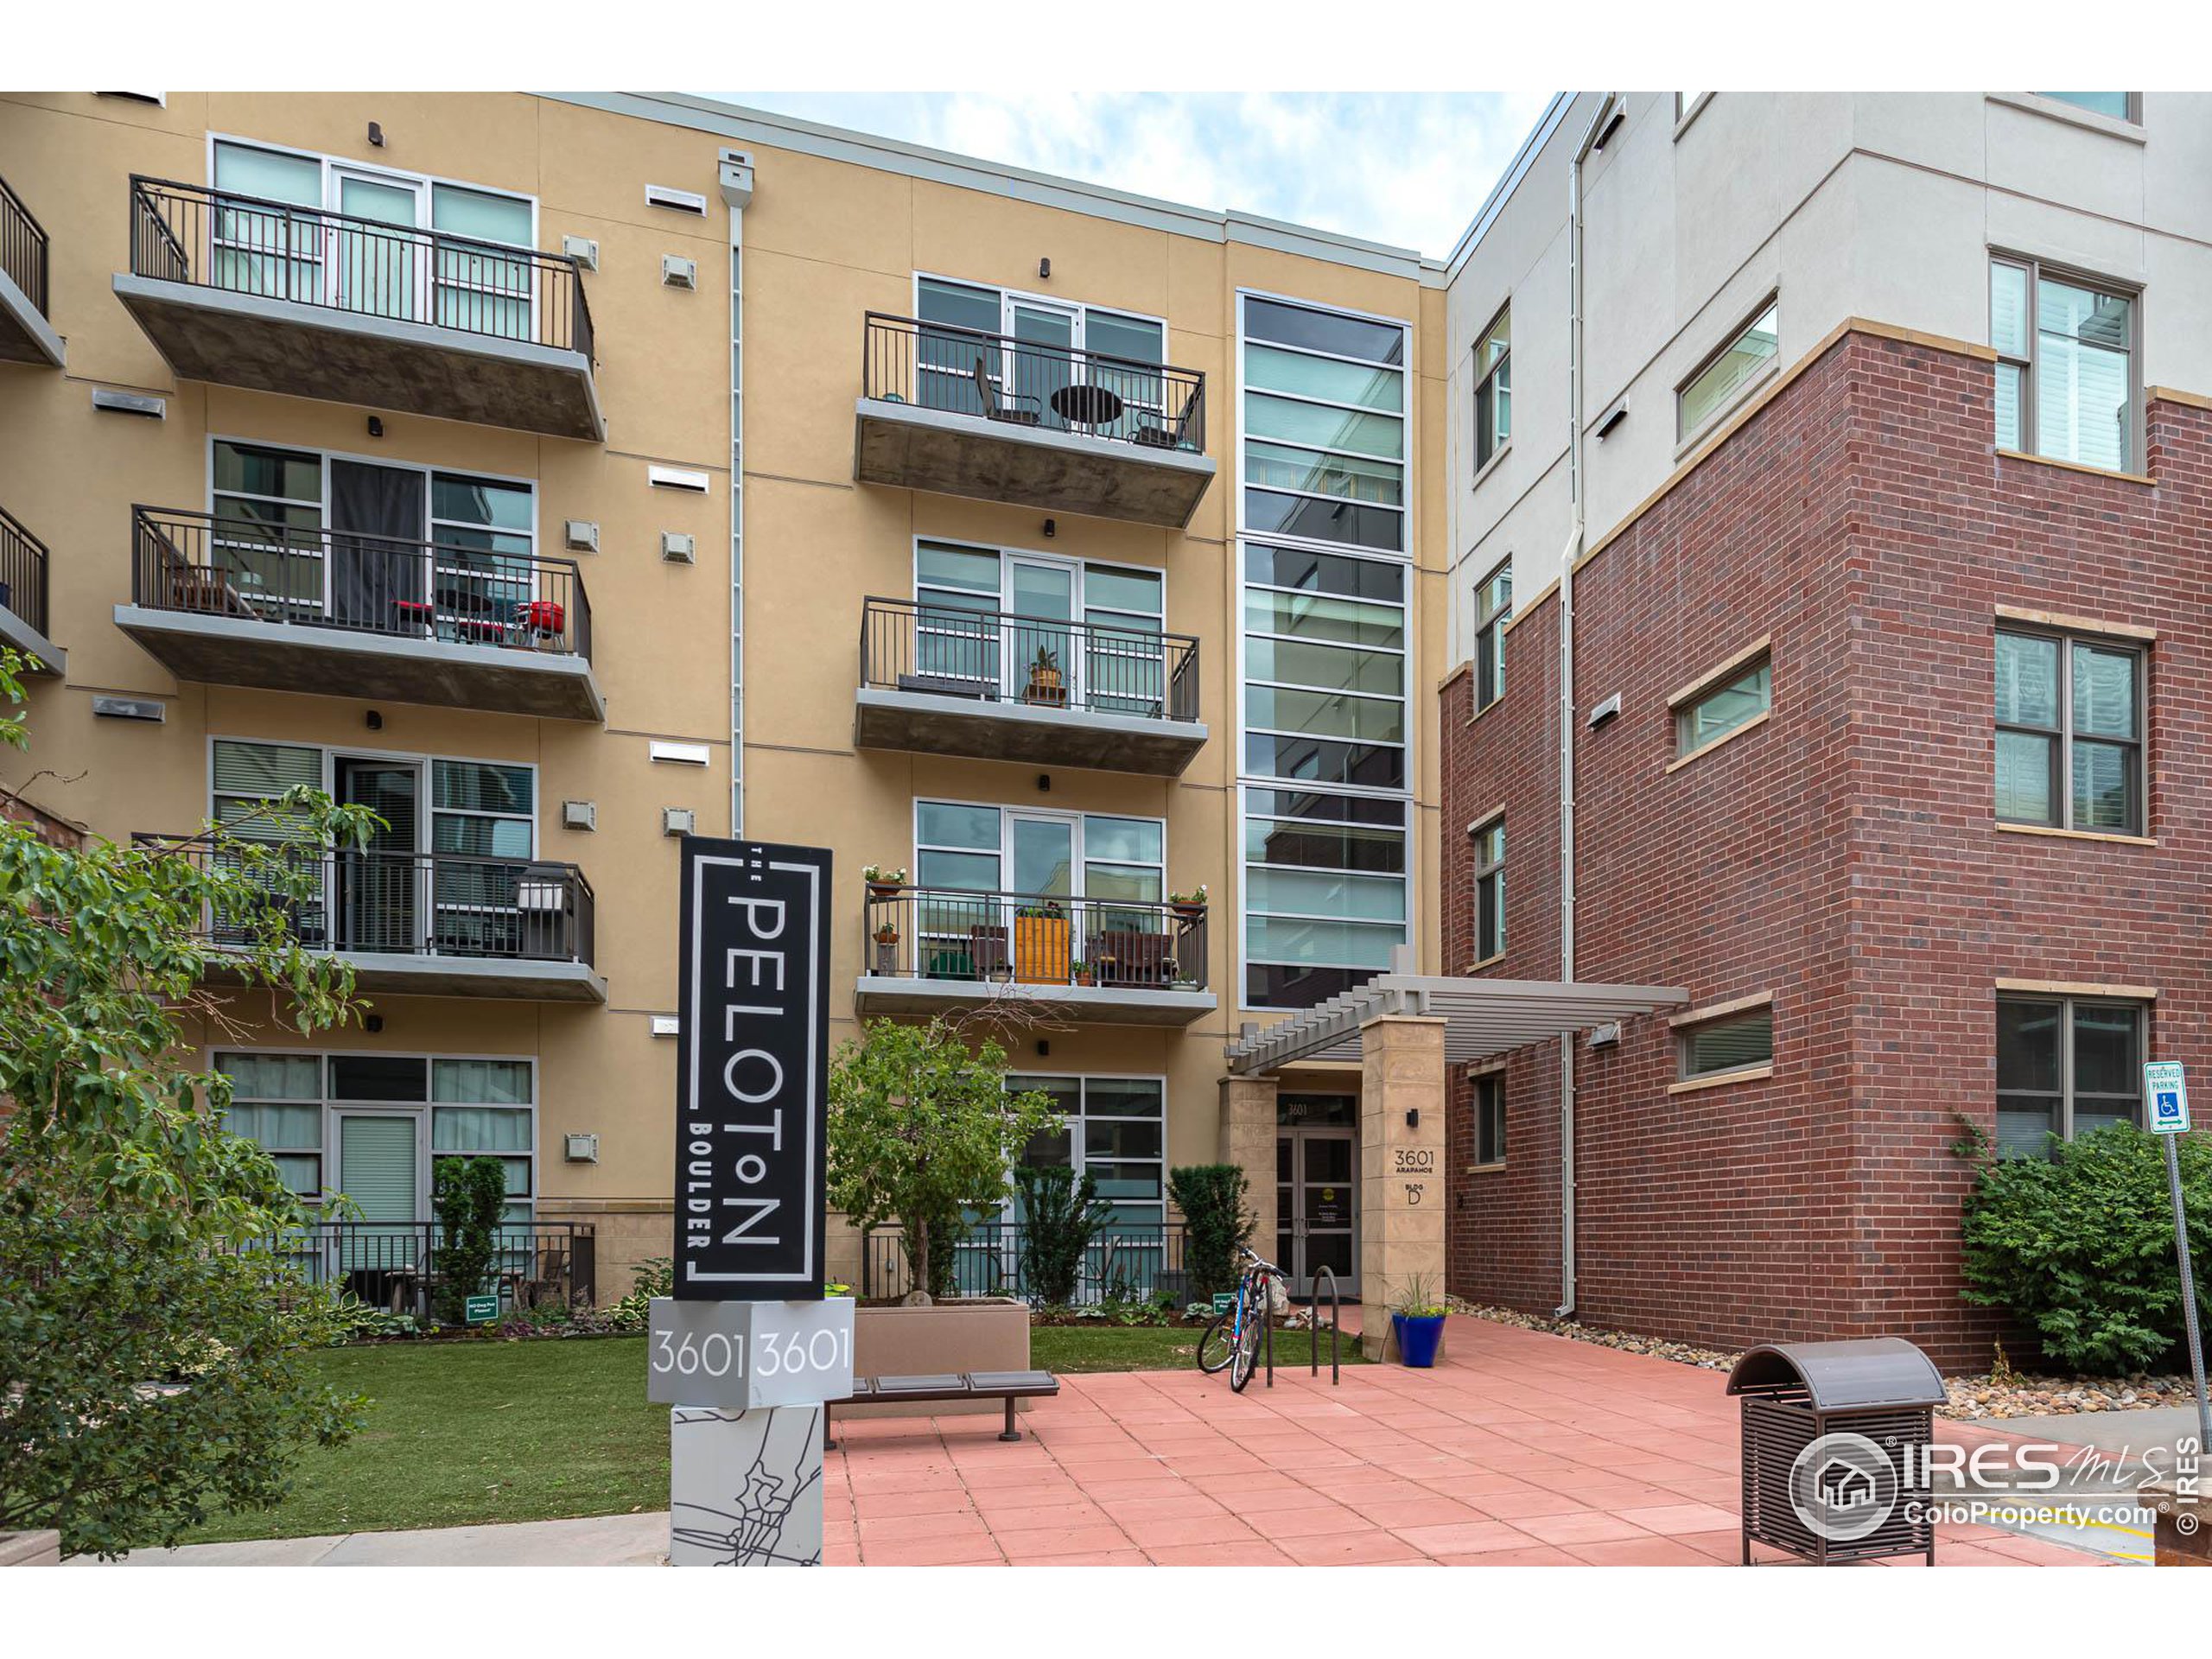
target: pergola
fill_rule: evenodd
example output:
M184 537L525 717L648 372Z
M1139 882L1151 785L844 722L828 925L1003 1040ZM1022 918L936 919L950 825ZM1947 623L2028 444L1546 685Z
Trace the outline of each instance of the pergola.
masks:
M1623 1019L1688 1004L1687 992L1676 988L1386 973L1294 1017L1248 1033L1228 1046L1230 1071L1238 1074L1264 1074L1293 1061L1313 1060L1358 1065L1363 1059L1362 1028L1376 1019L1401 1016L1440 1018L1444 1021L1443 1058L1446 1065L1463 1065Z

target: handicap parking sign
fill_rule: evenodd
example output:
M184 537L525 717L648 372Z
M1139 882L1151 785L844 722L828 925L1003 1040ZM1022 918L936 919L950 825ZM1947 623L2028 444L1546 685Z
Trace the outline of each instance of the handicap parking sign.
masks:
M2183 1065L2173 1062L2155 1062L2145 1065L2145 1096L2149 1103L2149 1127L2154 1133L2176 1134L2187 1132L2190 1126Z

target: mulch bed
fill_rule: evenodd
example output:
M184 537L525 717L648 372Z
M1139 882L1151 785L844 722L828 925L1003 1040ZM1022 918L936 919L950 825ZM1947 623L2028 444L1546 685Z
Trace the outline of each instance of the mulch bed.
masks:
M1950 1419L1992 1419L2096 1413L2193 1404L2193 1384L2186 1376L2135 1376L2121 1377L2071 1377L2012 1373L2000 1378L1993 1374L1946 1377L1949 1402L1937 1414ZM1668 1339L1603 1328L1446 1297L1451 1311L1509 1325L1722 1372L1733 1368L1738 1354Z

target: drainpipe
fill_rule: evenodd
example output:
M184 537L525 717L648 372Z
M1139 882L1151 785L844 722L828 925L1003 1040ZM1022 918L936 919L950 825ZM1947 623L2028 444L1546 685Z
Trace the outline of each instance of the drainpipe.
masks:
M1620 94L1605 94L1573 153L1569 175L1569 442L1567 454L1571 523L1559 578L1559 825L1560 978L1570 982L1575 979L1575 942L1573 588L1574 567L1585 546L1586 502L1583 474L1583 168ZM1561 1300L1554 1317L1572 1318L1577 1306L1575 1036L1570 1032L1560 1038L1560 1052Z

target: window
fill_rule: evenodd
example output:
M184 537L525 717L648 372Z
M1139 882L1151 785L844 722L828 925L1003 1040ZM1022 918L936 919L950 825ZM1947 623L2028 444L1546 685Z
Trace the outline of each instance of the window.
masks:
M1778 302L1770 299L1754 319L1694 372L1678 390L1678 437L1685 440L1707 424L1740 391L1775 361L1778 353Z
M1408 940L1408 804L1404 800L1289 788L1247 787L1243 803L1245 1005L1255 1007L1305 1007L1353 987L1389 967L1391 949Z
M535 775L529 767L476 761L438 760L432 762L431 848L434 854L459 855L438 858L431 867L436 948L467 954L509 955L522 948L531 924L524 900L557 899L556 891L527 880L522 863L535 855Z
M1999 630L1995 639L1995 812L1999 821L2121 835L2143 834L2146 818L2142 747L2142 654L2138 649L2107 640Z
M1506 1161L1505 1077L1500 1071L1474 1077L1472 1086L1474 1161L1478 1166L1500 1165Z
M1675 712L1677 757L1685 758L1723 739L1769 712L1771 706L1771 658L1763 656L1749 668L1728 672L1728 677L1678 705Z
M227 1053L216 1056L216 1070L232 1081L232 1103L224 1113L223 1128L257 1141L272 1157L287 1187L304 1198L317 1198L322 1191L323 1116L320 1058L316 1056L276 1053Z
M1092 1177L1116 1225L1157 1232L1165 1221L1164 1084L1157 1079L1092 1077L1079 1077L1009 1074L1005 1082L1008 1092L1039 1091L1050 1095L1066 1123L1060 1134L1037 1136L1025 1151L1022 1162L1032 1167L1065 1166ZM1009 1209L1009 1218L1020 1220L1017 1199Z
M232 1096L224 1127L254 1140L274 1157L289 1187L305 1197L319 1197L324 1187L326 1147L342 1140L343 1120L392 1119L416 1122L428 1112L431 1159L483 1155L499 1158L505 1168L508 1200L503 1220L527 1222L533 1211L536 1138L533 1064L520 1058L436 1058L400 1054L329 1055L249 1051L217 1052L214 1068L232 1081ZM369 1221L427 1218L429 1176L407 1152L403 1134L397 1147L359 1139L350 1142L353 1166L336 1173L351 1196L374 1195L407 1215L370 1214Z
M2043 92L2038 96L2060 101L2094 113L2127 122L2139 122L2140 118L2138 94L2129 92Z
M1770 1066L1773 1058L1772 1006L1764 1005L1683 1026L1677 1032L1680 1078L1686 1081L1727 1076Z
M1506 627L1511 613L1512 571L1510 558L1478 588L1476 600L1476 657L1473 692L1478 713L1502 697L1504 687L1503 645Z
M1154 369L1165 361L1165 329L1160 321L979 285L923 276L917 280L917 316L920 322L916 391L922 407L983 415L987 385L1000 414L1025 424L1066 429L1068 420L1052 406L1052 394L1081 378L1110 390L1122 399L1125 413L1110 424L1084 423L1082 431L1124 438L1183 411L1165 410L1163 381Z
M2145 1007L2138 1002L2001 995L1997 1000L1997 1141L1999 1154L2010 1159L2047 1156L2051 1135L2068 1140L2115 1123L2139 1123Z
M1995 441L1998 448L2118 471L2131 470L2135 454L2135 296L2092 280L2050 271L2031 260L1999 258L1991 267L1991 341L1997 353Z
M1408 385L1405 327L1246 296L1243 303L1243 524L1254 531L1400 552L1406 548Z
M226 573L230 584L261 612L276 620L321 614L325 604L324 550L322 547L324 479L321 455L314 454L217 441L212 453L213 563Z
M1401 791L1407 789L1407 571L1401 563L1252 544L1244 550L1244 770L1247 775Z
M1504 449L1510 438L1510 307L1502 310L1475 350L1474 365L1477 381L1474 395L1474 461L1478 477L1495 456Z
M1166 710L1166 689L1163 575L1155 570L1085 563L1023 552L925 541L916 546L917 665L922 674L989 696L1020 698L1039 650L1046 650L1069 677L1068 702L1077 709L1156 716ZM1085 627L1077 650L1070 624L1079 620Z
M1504 821L1501 815L1473 831L1475 866L1475 951L1478 963L1486 962L1503 954L1505 945L1504 876Z

